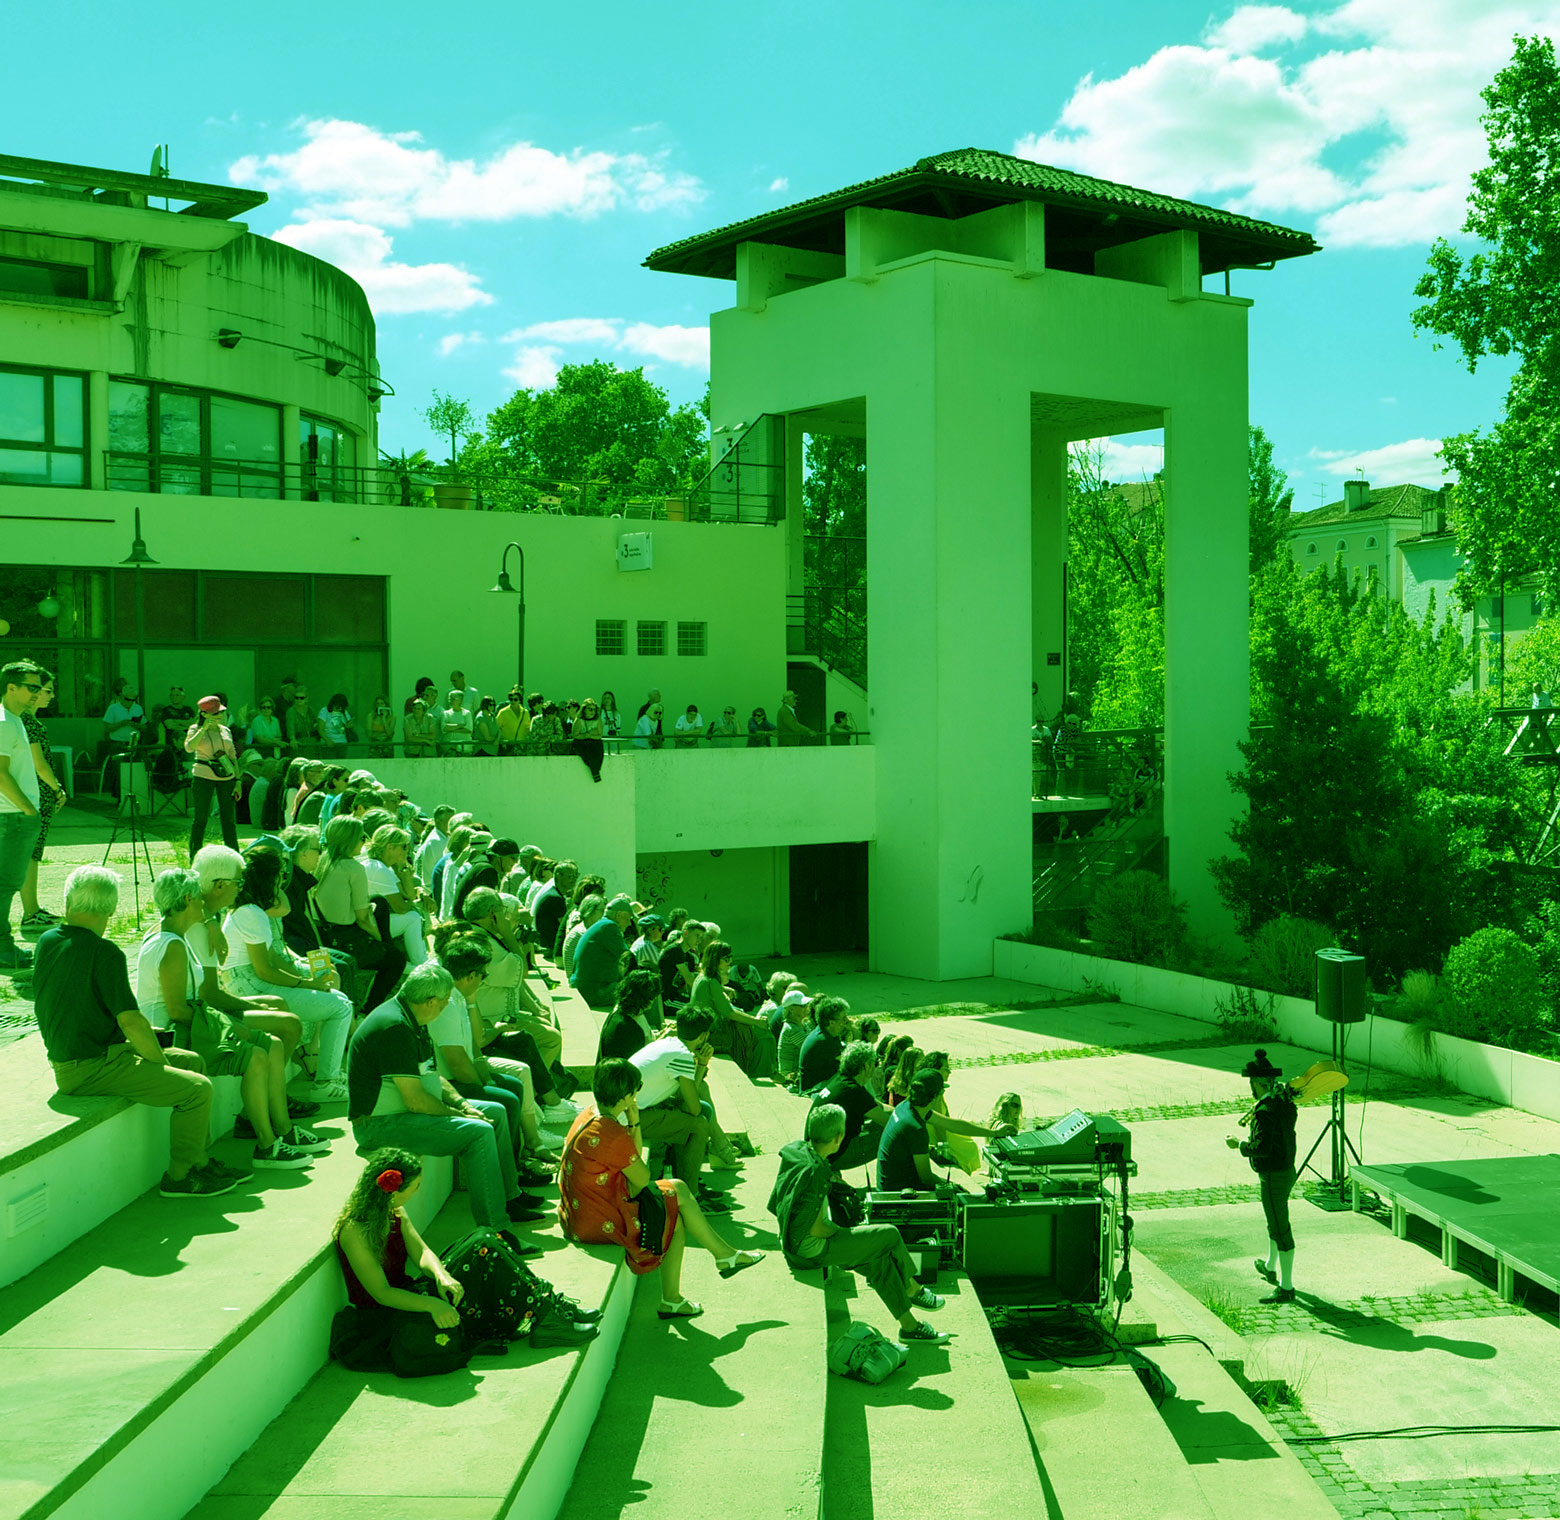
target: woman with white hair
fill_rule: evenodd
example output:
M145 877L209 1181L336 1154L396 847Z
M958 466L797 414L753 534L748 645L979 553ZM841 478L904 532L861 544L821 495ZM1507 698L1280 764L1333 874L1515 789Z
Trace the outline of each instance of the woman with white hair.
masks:
M269 1169L300 1169L311 1165L311 1156L329 1151L329 1143L295 1123L289 1111L285 1082L286 1058L281 1040L209 1005L198 994L205 971L185 937L205 914L200 878L194 871L175 868L159 873L152 893L162 921L143 938L137 965L137 1004L153 1027L178 1030L180 1041L201 1056L209 1076L239 1076L243 1111L255 1139L254 1166Z
M222 971L230 989L240 994L277 996L304 1024L318 1029L319 1047L311 1077L314 1100L340 1103L348 1098L342 1063L353 1014L350 998L340 991L338 974L330 966L317 975L285 945L283 922L289 906L285 888L290 869L284 856L271 848L257 847L246 858L237 898L222 927L228 950Z
M561 965L566 979L572 987L575 955L578 945L586 930L599 920L605 912L606 897L598 893L586 897L581 903L579 909L579 920L565 937L561 960ZM517 911L520 904L515 900Z
M382 826L375 831L369 843L363 865L370 897L384 899L389 910L389 933L400 940L412 965L418 965L430 958L423 906L431 908L433 902L422 891L410 859L412 840L407 831L393 824Z
M406 964L406 957L399 945L384 938L373 912L365 868L357 855L366 834L362 820L337 815L324 828L317 883L310 894L319 917L322 936L327 944L352 956L359 966L376 972L367 1006L375 1009L392 997Z

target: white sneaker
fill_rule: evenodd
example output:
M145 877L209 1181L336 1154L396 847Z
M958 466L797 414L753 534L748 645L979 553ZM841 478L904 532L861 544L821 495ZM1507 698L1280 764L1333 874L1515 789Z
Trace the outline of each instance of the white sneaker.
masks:
M566 1099L560 1099L557 1103L540 1111L542 1125L567 1129L582 1110L579 1106Z
M345 1078L322 1079L309 1084L310 1099L320 1103L346 1102L348 1098L348 1088Z

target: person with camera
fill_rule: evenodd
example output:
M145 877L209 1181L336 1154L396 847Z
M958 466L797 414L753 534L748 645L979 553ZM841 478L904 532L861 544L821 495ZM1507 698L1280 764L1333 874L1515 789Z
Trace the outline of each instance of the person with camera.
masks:
M191 788L191 826L189 847L191 858L201 849L213 800L217 805L223 841L227 848L237 850L239 845L236 822L235 785L238 771L236 750L231 732L224 722L227 710L225 698L218 693L202 697L197 705L201 717L186 732L183 749L195 758Z
M483 756L498 756L500 738L496 700L491 696L482 698L473 719L472 736L474 753Z

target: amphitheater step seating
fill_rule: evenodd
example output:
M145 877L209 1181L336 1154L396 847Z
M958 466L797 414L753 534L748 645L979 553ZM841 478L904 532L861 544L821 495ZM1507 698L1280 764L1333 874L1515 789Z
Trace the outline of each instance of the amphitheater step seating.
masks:
M13 1283L156 1185L167 1164L168 1113L114 1098L65 1097L58 1092L39 1035L32 1034L0 1048L0 1082L9 1099L0 1109L0 1288ZM238 1105L238 1079L221 1077L215 1082L212 1128L216 1135L229 1134Z
M329 1320L344 1298L330 1238L333 1221L361 1166L339 1111L316 1125L336 1146L307 1172L260 1172L232 1193L208 1200L168 1200L146 1191L0 1293L0 1520L103 1520L161 1520L190 1508L252 1442L325 1360ZM413 1208L420 1222L437 1210L450 1189L449 1163L434 1163ZM97 1161L89 1144L70 1141L56 1148L71 1172L91 1181ZM166 1113L158 1113L161 1157L148 1140L154 1176L166 1158ZM227 1141L217 1152L231 1161L247 1155L248 1147ZM88 1137L108 1127L102 1123L82 1131Z

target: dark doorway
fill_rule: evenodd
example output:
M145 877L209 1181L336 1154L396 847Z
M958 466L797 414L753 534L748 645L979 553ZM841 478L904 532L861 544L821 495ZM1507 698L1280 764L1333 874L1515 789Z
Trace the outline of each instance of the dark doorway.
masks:
M868 863L866 842L790 846L790 937L793 954L827 951L865 951L868 947Z
M822 733L828 728L829 716L826 711L826 673L819 665L805 661L788 662L787 677L790 688L797 693L797 715L802 724L817 733Z

